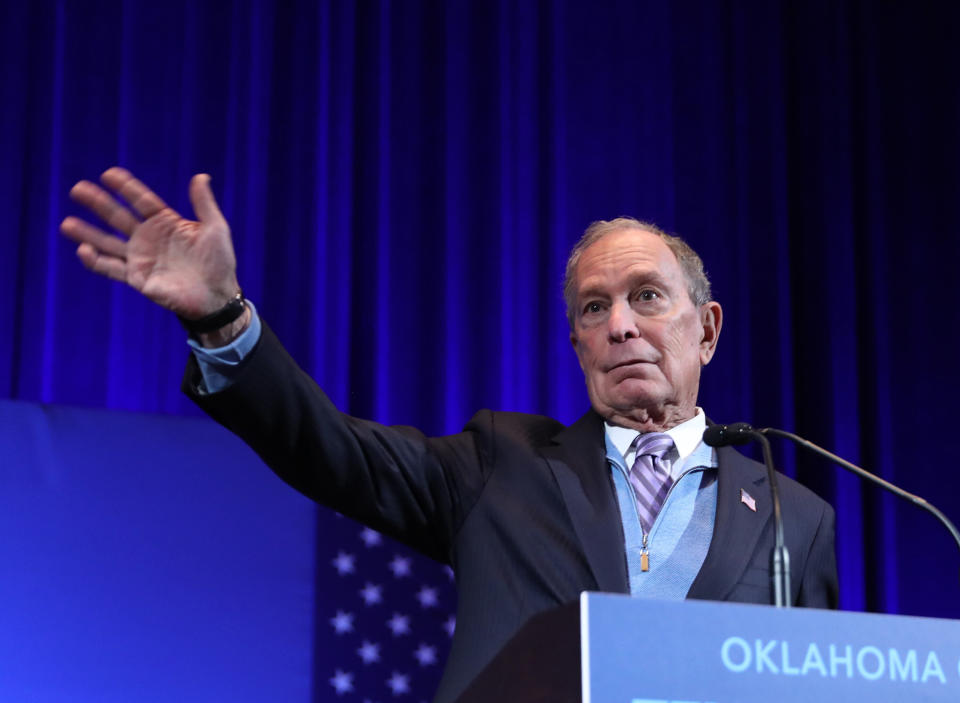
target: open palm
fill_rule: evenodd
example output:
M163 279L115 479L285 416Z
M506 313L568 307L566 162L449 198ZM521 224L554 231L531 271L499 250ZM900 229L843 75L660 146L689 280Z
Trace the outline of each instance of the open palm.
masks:
M76 254L89 269L111 278L125 282L151 300L186 318L197 319L219 309L237 293L236 264L228 225L217 205L209 186L209 175L194 175L188 192L198 221L188 220L169 207L154 193L124 168L111 168L102 175L101 181L113 194L90 181L81 181L71 189L71 197L94 213L105 223L127 238L115 236L74 217L66 217L61 225L62 234L79 243Z

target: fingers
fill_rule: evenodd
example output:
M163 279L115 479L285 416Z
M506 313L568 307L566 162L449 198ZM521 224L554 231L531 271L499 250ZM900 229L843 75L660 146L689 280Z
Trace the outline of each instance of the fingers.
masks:
M101 176L102 183L123 197L130 206L146 220L167 207L163 200L161 199L127 170L119 167L113 167L104 172Z
M90 243L81 243L77 249L77 255L85 267L97 273L122 282L126 282L126 263L123 259L99 253Z
M226 222L216 202L210 186L210 176L206 174L197 174L191 180L189 188L189 196L196 215L201 222L208 224L217 224Z
M126 242L99 229L75 217L69 216L61 223L60 229L63 235L81 244L88 243L97 251L115 257L124 259L126 255Z
M130 211L96 184L85 180L77 183L70 191L70 196L74 201L90 210L113 228L129 236L140 222Z
M88 269L100 274L119 281L126 281L126 242L99 229L75 217L67 217L61 224L61 232L67 237L80 243L77 249L77 256Z

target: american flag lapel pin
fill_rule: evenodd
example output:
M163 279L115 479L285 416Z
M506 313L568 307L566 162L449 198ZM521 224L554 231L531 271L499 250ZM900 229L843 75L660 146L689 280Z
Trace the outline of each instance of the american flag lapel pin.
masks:
M750 509L751 511L756 512L756 502L754 498L745 490L742 487L740 490L740 501Z

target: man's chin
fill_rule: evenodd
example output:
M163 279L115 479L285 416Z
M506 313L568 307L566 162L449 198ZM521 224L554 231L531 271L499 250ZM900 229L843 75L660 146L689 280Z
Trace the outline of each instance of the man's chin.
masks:
M635 416L638 411L648 411L656 413L657 409L665 406L666 397L662 390L655 387L649 382L640 382L634 379L629 382L623 382L610 392L591 399L595 409L607 418L613 415L620 416Z
M614 368L606 372L606 379L609 383L620 384L631 381L642 381L649 382L658 378L663 379L658 365L650 362L634 362Z
M645 407L660 404L665 400L667 393L662 384L653 379L631 376L618 382L610 389L608 396L613 406L624 409L628 408Z

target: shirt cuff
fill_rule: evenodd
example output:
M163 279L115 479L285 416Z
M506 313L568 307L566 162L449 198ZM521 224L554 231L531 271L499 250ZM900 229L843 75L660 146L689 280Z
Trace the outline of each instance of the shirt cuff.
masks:
M251 310L251 323L236 339L226 346L214 348L204 348L196 340L188 339L187 343L191 348L201 371L202 379L198 389L201 394L212 394L226 389L234 382L242 362L256 345L261 335L262 326L255 307L252 302L246 301Z

